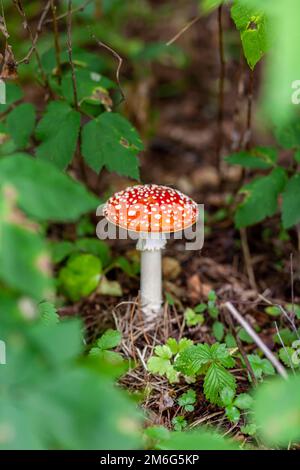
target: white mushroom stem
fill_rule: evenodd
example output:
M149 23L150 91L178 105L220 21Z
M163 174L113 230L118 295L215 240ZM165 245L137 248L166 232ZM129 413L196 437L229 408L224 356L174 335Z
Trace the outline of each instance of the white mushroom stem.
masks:
M162 250L166 243L166 241L162 234L149 234L140 236L137 245L137 249L141 251L141 278L140 297L141 307L144 317L145 322L150 323L154 321L161 314L162 310Z

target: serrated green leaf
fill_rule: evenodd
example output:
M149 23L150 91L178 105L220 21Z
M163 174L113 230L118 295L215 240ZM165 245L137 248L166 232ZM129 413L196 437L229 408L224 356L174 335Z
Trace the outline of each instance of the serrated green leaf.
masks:
M52 101L47 107L46 111L39 123L36 129L36 138L42 142L38 147L36 153L38 158L49 161L56 165L60 169L65 169L72 160L75 151L80 128L80 113L71 108L67 103L60 101Z
M99 201L93 195L89 194L83 186L73 180L68 176L62 173L50 163L35 159L25 154L16 154L0 159L0 183L11 183L16 189L18 202L21 208L31 216L39 220L68 221L76 220L80 215L97 207Z
M122 336L120 332L116 330L110 329L108 329L108 330L104 332L102 336L97 340L97 345L100 349L104 350L111 349L117 347L120 343L122 339Z
M193 341L187 338L181 338L178 344L178 352L180 353L187 349L188 348L193 345Z
M174 338L168 338L166 344L170 349L173 355L175 355L177 354L179 350L179 346L177 342Z
M42 322L46 325L58 324L59 320L59 316L56 309L54 304L50 302L44 301L39 304L39 313L41 317Z
M236 423L239 421L240 417L240 412L237 407L233 406L234 405L230 405L225 408L227 418L228 418L230 422Z
M229 387L231 389L235 392L236 388L235 377L222 366L212 362L205 376L204 383L204 392L206 397L211 403L220 404L220 393L225 387Z
M6 121L7 127L8 132L12 137L18 149L22 149L26 148L29 142L29 139L34 129L36 116L35 113L35 109L33 105L29 103L22 103L14 108L9 114Z
M283 191L286 181L286 172L281 168L276 168L267 176L263 177L259 177L243 187L240 191L244 195L244 199L238 207L235 217L235 223L238 228L246 227L255 224L276 213L278 206L278 196Z
M272 365L269 360L265 359L261 359L258 355L254 354L249 354L251 355L247 355L247 357L249 361L254 374L256 378L260 379L265 375L274 375L275 373L274 367Z
M208 363L211 359L211 354L210 350L209 345L205 344L191 346L179 354L179 356L177 357L174 365L175 369L179 371L188 376L193 376L200 372L202 366Z
M282 217L283 227L286 229L291 227L295 225L300 222L300 206L299 202L300 196L300 173L296 173L288 182L283 193L282 212Z
M161 357L155 356L151 356L153 357L150 357L147 363L148 370L152 373L162 375L166 374L169 368L172 367L169 360Z
M162 345L164 346L156 346L154 350L155 354L160 357L164 359L170 359L172 356L172 352L170 348L166 345Z
M189 390L181 395L178 399L178 404L183 407L186 407L186 405L191 405L195 404L196 400L196 393L193 389L189 389ZM192 411L191 409L190 411Z
M137 155L143 148L142 142L137 132L127 120L118 114L114 113L105 112L95 119L86 124L83 129L82 136L82 153L88 165L95 171L99 173L104 166L110 171L116 172L121 175L127 176L138 179L139 175Z

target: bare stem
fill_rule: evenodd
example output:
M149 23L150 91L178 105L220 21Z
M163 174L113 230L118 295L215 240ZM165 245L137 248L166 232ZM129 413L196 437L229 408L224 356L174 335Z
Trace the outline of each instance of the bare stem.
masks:
M57 7L55 3L55 0L51 0L51 7L53 23L54 43L55 48L56 62L56 76L57 74L59 81L61 78L61 72L60 51L60 47L58 30L57 17L56 15Z
M260 349L273 365L279 374L285 379L289 378L286 370L271 351L265 344L249 324L241 315L237 310L232 304L231 302L225 302L225 306L238 323L242 326L249 335Z
M217 164L220 164L221 158L221 154L223 143L223 129L224 107L224 87L226 68L224 50L224 45L222 17L223 8L221 4L218 9L218 30L219 52L220 73L219 80L219 94L218 117L218 135L216 152Z
M240 233L242 248L245 264L248 278L250 285L253 290L257 291L257 287L253 268L250 251L248 241L247 233L246 228L240 228Z
M73 91L74 101L74 105L77 110L79 109L77 86L76 78L75 69L72 56L72 4L72 0L69 0L68 3L67 25L67 45L68 51L69 61L71 68L71 72Z

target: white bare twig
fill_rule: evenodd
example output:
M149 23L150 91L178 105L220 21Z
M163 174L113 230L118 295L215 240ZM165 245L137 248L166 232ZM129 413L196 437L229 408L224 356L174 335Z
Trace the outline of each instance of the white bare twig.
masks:
M271 351L265 344L249 324L240 314L237 310L232 304L231 302L225 302L225 306L238 323L240 324L254 341L264 354L268 358L275 368L280 375L285 379L289 378L286 370Z

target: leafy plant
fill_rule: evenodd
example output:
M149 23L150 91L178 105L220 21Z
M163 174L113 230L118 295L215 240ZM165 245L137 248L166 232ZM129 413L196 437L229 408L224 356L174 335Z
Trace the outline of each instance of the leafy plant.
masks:
M122 337L120 332L116 330L108 329L97 341L95 345L90 349L89 354L91 357L106 361L107 362L113 364L123 364L124 360L121 354L110 350L117 347L121 343Z
M229 387L225 387L221 392L220 397L225 408L225 412L227 417L231 422L235 423L239 421L240 417L240 410L246 410L252 407L253 402L253 398L249 394L245 393L240 394L235 397L235 391Z
M275 371L273 366L269 360L264 358L265 359L263 359L256 354L247 355L250 364L254 374L257 379L261 380L266 376L268 376L275 375ZM251 382L251 378L249 375L249 379Z
M175 370L174 365L174 358L181 354L189 347L194 343L192 341L185 338L183 338L178 342L173 338L169 338L166 345L160 346L156 346L154 350L155 354L148 359L147 365L148 369L151 373L166 376L170 383L175 383L179 381L179 373Z
M194 405L196 402L196 393L193 389L189 389L189 390L181 395L178 399L178 404L187 412L192 412L194 409Z
M191 308L187 308L184 313L184 316L187 326L195 326L203 324L204 320L204 318L203 314L199 313L197 313Z
M225 387L228 387L235 390L236 384L234 376L228 371L226 369L234 366L235 361L224 344L215 343L211 347L207 344L194 345L188 348L179 355L175 362L175 369L187 376L204 375L204 392L207 399L214 403L219 404L221 403L220 394Z
M172 424L174 428L175 431L181 431L187 426L187 422L184 417L185 416L177 416L172 419Z

